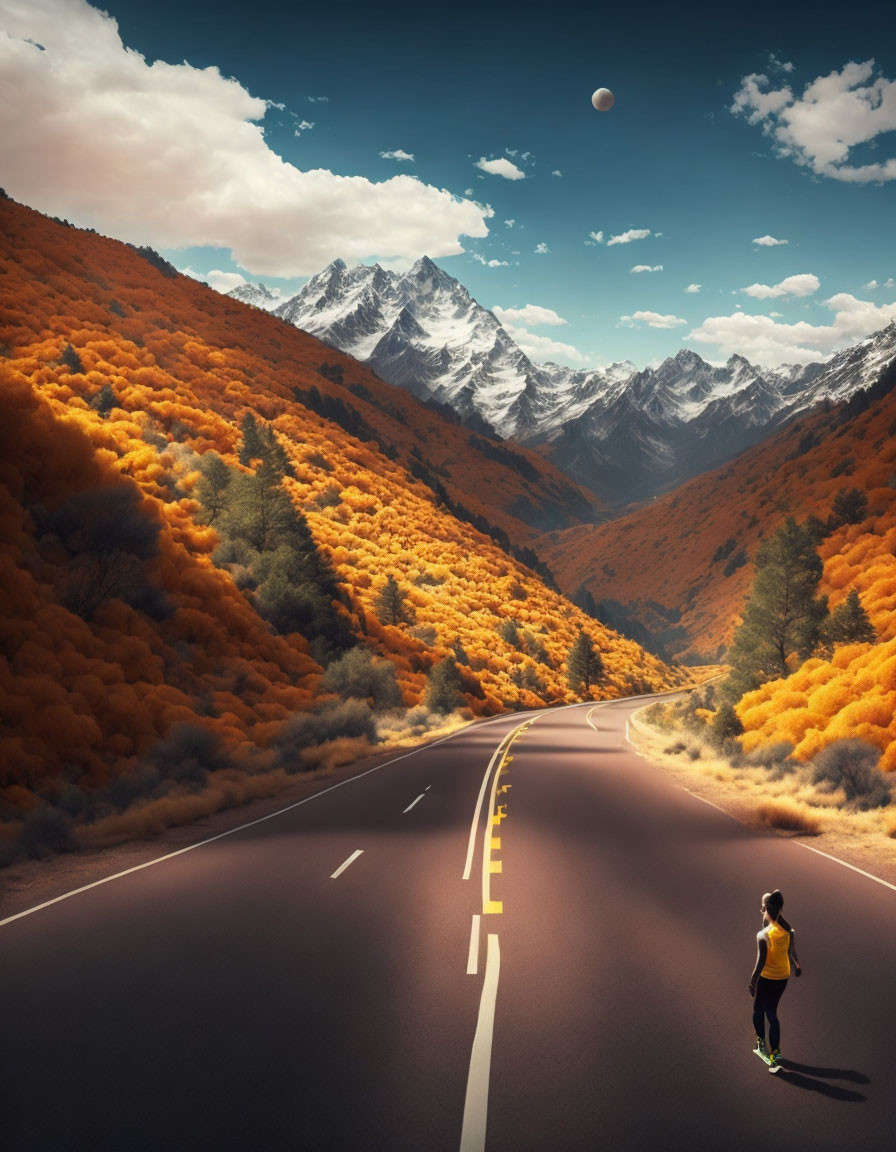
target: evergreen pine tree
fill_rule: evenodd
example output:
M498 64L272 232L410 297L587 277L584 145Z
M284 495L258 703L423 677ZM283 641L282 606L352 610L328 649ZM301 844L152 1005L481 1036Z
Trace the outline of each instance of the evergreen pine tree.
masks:
M99 413L104 419L107 418L112 409L117 406L117 399L114 390L108 382L102 386L99 392L94 395L89 402L89 406Z
M832 511L827 523L827 528L830 533L842 525L859 523L866 517L868 504L867 495L863 491L854 487L840 489L836 494L832 503Z
M863 643L875 643L877 638L876 632L865 609L862 606L857 589L852 589L843 603L837 607L825 623L824 637L830 644Z
M230 470L217 452L211 451L203 456L201 467L202 474L197 484L197 495L207 514L207 523L212 524L219 513L223 511L231 478Z
M580 694L587 694L603 674L603 664L601 656L594 648L592 639L581 629L570 649L567 660L567 676L570 689Z
M462 680L453 657L448 656L434 665L429 674L424 695L424 705L432 711L445 713L450 712L462 702L461 692Z
M790 517L760 548L756 562L756 574L741 624L734 637L729 657L732 670L725 684L725 694L732 699L737 699L769 680L788 676L793 669L794 660L801 662L811 654L819 639L821 626L827 614L826 598L818 598L816 594L822 571L822 562L815 549L813 534Z
M378 618L383 624L397 625L403 623L412 623L414 618L413 608L406 603L407 594L399 585L394 575L390 575L385 585L376 598L374 608Z
M240 463L247 467L251 466L252 460L265 460L265 446L257 423L253 413L247 412L244 417L241 426L241 434L242 438L238 456Z
M78 353L73 347L71 343L67 343L61 355L61 363L66 365L72 373L84 373L84 366Z

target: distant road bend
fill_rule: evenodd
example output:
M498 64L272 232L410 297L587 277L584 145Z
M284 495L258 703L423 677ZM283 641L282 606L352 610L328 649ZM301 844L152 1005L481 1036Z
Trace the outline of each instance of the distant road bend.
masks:
M459 1152L658 1150L685 1147L755 1150L778 1132L790 1151L891 1148L896 1125L892 975L896 968L896 891L790 840L749 830L681 788L632 750L626 723L642 698L516 715L479 723L255 823L23 915L1 919L3 1147L9 1152L281 1152ZM749 982L762 892L774 886L785 892L785 912L797 928L804 977L790 982L781 1005L785 1069L774 1078L751 1053Z

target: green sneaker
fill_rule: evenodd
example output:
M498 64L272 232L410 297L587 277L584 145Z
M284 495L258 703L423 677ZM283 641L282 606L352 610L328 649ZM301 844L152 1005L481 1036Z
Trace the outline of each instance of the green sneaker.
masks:
M769 1056L769 1070L772 1072L778 1072L781 1067L780 1061L781 1057L780 1049L774 1049Z
M764 1039L760 1037L756 1037L756 1043L753 1051L765 1061L769 1061L769 1054Z

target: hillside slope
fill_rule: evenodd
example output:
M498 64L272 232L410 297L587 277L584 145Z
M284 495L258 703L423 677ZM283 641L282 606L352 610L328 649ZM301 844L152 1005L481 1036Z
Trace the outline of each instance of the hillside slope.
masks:
M885 534L896 520L896 492L890 485L896 475L896 399L893 367L883 373L879 384L839 406L827 406L794 422L717 470L705 474L623 518L597 526L584 526L547 534L536 545L570 597L584 587L598 602L610 602L607 615L620 608L661 640L670 656L703 662L722 658L753 580L753 560L760 542L787 516L828 518L835 495L845 487L856 487L866 493L875 526L870 533ZM842 530L825 541L826 585L834 605L841 582L835 558L845 543Z
M0 706L3 712L0 840L38 852L92 837L97 842L127 815L131 830L146 831L274 790L294 771L358 754L378 732L370 703L321 690L325 668L349 642L392 668L411 729L426 730L422 702L432 668L452 655L460 667L457 700L469 716L574 699L566 678L566 656L582 628L604 660L595 699L677 684L683 675L590 619L549 588L530 566L505 551L526 548L542 526L595 512L591 500L534 456L472 433L303 333L168 269L152 254L66 226L5 199L0 202L0 252L2 451L0 458L3 588ZM298 617L270 610L294 603L301 590L269 578L285 554L260 548L254 573L228 548L202 495L203 472L215 451L235 485L261 482L264 463L240 458L247 413L272 434L283 460L292 517L335 574L334 596L323 613L349 637L333 649L280 622ZM392 576L409 606L408 620L384 623L376 600ZM50 821L34 822L50 805Z

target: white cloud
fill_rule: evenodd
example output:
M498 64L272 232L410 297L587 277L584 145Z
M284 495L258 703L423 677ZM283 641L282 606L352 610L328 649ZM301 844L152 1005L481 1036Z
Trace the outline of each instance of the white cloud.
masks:
M3 0L6 35L0 36L0 66L5 82L0 117L4 159L3 183L11 195L47 213L138 243L166 249L206 245L231 249L235 261L252 274L289 277L314 273L334 258L414 261L423 251L435 257L462 253L461 236L486 237L492 210L401 174L381 183L322 170L303 172L269 149L261 125L268 104L216 69L147 60L122 45L115 20L81 0L30 0L26 5Z
M508 218L510 219L505 219L504 223L507 228L512 229L515 225L516 221L512 218Z
M602 244L604 240L604 235L603 231L596 231L598 232L591 231L589 234L589 238L584 241L586 246L596 246Z
M631 267L630 273L658 272L663 270L663 265L650 266L648 265L638 265Z
M329 97L325 96L308 96L307 100L312 103L324 103L329 102Z
M474 163L476 167L487 173L500 176L509 180L520 180L525 178L525 173L516 165L505 157L487 160L483 157Z
M562 178L562 172L556 169L552 171L552 175L555 177Z
M630 243L647 237L651 235L651 229L631 229L620 234L612 236L607 242L608 246Z
M535 254L548 254L551 250L545 242L539 242L534 250Z
M489 259L478 253L470 253L473 259L484 266L493 268L496 267L504 267L509 266L509 262L501 260L495 258Z
M527 329L510 325L502 325L509 335L525 354L536 363L542 363L549 360L561 363L571 361L582 361L583 357L574 346L553 340L551 338L529 332Z
M752 242L755 245L763 247L770 247L775 246L786 245L790 242L785 239L780 239L773 237L770 235L765 235L765 236L754 238Z
M401 149L397 149L390 151L381 151L379 154L382 159L390 159L403 162L415 162L415 156Z
M514 308L506 309L499 306L492 307L492 311L502 324L506 323L528 327L535 326L560 326L567 325L568 321L557 314L554 310L540 306L528 304L522 308Z
M196 272L189 266L179 270L185 275L198 280L207 282L214 290L223 293L227 293L235 288L247 283L244 277L238 273L229 272L215 269L207 273Z
M620 317L619 326L630 327L635 327L640 323L644 323L654 329L669 329L686 324L687 320L671 315L665 315L650 311L637 311L632 314Z
M295 126L294 135L298 136L302 134L303 132L314 128L314 122L310 122L304 119Z
M896 320L896 303L878 306L841 292L823 302L834 314L831 325L814 325L803 321L790 324L779 323L771 316L736 313L729 316L708 317L701 325L689 333L688 339L715 345L725 357L738 353L759 364L776 366L786 362L807 363L824 359L834 352L855 343Z
M803 297L814 294L820 286L819 278L812 274L798 274L786 278L777 284L772 286L757 283L742 289L743 293L758 299L778 298L786 296L797 297Z
M864 289L871 290L882 288L880 287L891 289L896 287L896 281L893 277L889 277L882 285L875 278L863 286Z
M702 285L695 283L691 283L685 290L686 293L691 294L695 294L700 292Z
M767 76L755 73L745 77L731 107L733 113L745 116L749 123L757 125L774 140L777 152L812 170L816 174L847 182L861 183L896 179L896 156L871 164L850 164L850 152L854 147L874 141L882 134L896 130L896 83L880 75L874 78L876 62L869 60L859 63L850 61L840 70L817 78L807 85L799 99L788 86L772 90Z

